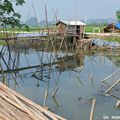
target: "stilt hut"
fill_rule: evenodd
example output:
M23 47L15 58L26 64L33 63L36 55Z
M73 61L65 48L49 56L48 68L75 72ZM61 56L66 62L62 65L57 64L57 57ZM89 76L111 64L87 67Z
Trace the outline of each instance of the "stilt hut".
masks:
M61 20L56 23L57 31L58 34L64 34L64 33L68 35L69 36L82 36L84 31L84 28L86 24L81 21L65 21Z

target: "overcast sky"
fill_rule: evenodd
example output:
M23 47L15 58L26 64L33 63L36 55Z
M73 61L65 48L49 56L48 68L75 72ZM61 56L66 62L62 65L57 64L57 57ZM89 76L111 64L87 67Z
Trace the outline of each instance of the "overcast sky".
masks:
M94 18L115 18L116 16L115 14L116 10L120 9L120 0L26 0L26 2L23 6L15 9L22 14L22 20L26 20L29 13L30 13L30 18L31 16L35 17L35 13L34 15L32 4L33 4L35 11L36 14L39 21L45 19L45 5L47 6L48 18L48 20L54 20L54 16L57 15L59 19L68 20L68 19L70 20L74 19L72 20L80 19L84 20L86 17L87 19ZM53 11L54 8L54 13Z

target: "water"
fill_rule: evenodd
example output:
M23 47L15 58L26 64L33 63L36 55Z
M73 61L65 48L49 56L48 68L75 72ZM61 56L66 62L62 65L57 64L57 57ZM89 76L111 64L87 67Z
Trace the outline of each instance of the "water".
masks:
M102 80L113 72L119 68L119 53L101 52L94 52L91 54L85 53L81 55L78 53L77 57L71 52L66 54L66 53L62 51L58 51L57 54L50 52L46 52L38 50L32 49L23 49L18 51L14 50L12 52L12 58L14 58L14 62L9 59L7 50L3 56L11 69L13 68L13 62L18 67L22 67L38 65L42 64L51 63L59 61L59 62L51 66L46 66L37 68L22 70L17 73L11 73L15 76L17 84L15 82L12 78L11 74L7 72L6 76L8 80L7 83L9 87L27 97L34 101L42 106L43 105L44 97L46 90L48 90L48 94L46 102L46 106L52 111L57 114L66 118L69 120L89 120L89 116L91 108L91 99L96 97L96 103L94 117L95 120L103 120L105 116L108 116L110 120L112 116L120 116L120 110L115 107L117 100L118 99L114 97L120 97L119 91L120 87L119 85L116 86L118 91L113 88L111 91L111 93L116 96L107 96L103 94L112 83L120 78L120 71L106 81L108 84L103 83ZM2 59L1 58L1 62L4 69L7 69ZM56 93L55 97L52 97L55 91L56 87L58 87L58 91ZM39 79L33 77L33 73L39 78ZM81 72L82 65L83 68Z

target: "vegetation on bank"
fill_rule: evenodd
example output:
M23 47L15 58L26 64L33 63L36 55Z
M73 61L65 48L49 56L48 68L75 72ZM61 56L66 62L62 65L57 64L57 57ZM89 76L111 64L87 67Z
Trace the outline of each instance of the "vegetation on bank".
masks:
M110 35L112 36L101 36L97 35L96 37L95 35L95 38L99 38L104 40L111 41L119 42L120 44L120 37L118 36ZM101 33L102 31L103 33L103 28L107 26L103 25L87 25L85 28L85 32L92 33L93 33L93 29L95 28L99 28ZM33 27L29 29L29 32L39 32L39 31L41 32L45 31L43 32L47 31L47 28L40 27L38 30L38 27ZM28 32L26 29L21 29L17 28L13 30L17 33L22 32ZM7 37L5 33L1 32L0 32L0 39L5 38ZM4 40L0 40L0 45L6 44L5 43L5 41ZM50 26L50 30L53 31L55 30L55 26ZM8 28L7 31L9 31L8 33L9 35L12 31L12 29ZM96 30L95 32L97 33L100 31ZM2 29L0 29L0 31L2 31Z
M86 25L85 28L85 32L94 33L92 32L98 33L99 31L97 29L100 29L100 32L104 32L103 31L103 29L107 26L103 25ZM96 28L98 28L94 31L92 31Z
M15 28L14 31L20 33L18 32L36 32L43 31L41 32L46 31L47 31L47 28L45 27L40 27L42 26L38 27L29 27L29 29L23 28ZM103 32L103 28L107 26L104 25L86 25L85 28L85 32L87 32L92 33L94 28L96 28L100 29L101 32ZM54 26L49 26L49 30L51 31L55 31L56 27L55 29L56 26L52 25ZM7 28L7 31L11 32L12 31L13 31L11 28ZM97 33L100 31L96 30L94 31ZM1 32L3 30L1 29L0 29Z
M6 45L6 42L2 40L0 40L0 46L5 45Z
M0 39L8 37L5 35L7 34L1 33L0 33Z
M120 43L120 36L109 36L105 37L105 36L100 39L106 40L110 42L116 42Z

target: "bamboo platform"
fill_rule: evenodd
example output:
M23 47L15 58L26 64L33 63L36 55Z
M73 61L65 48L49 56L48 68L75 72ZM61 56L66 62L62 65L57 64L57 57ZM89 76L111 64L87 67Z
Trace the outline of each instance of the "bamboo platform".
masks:
M12 90L6 86L4 84L0 83L0 120L65 120L64 118L57 115L42 107L33 102L29 99L16 92Z

